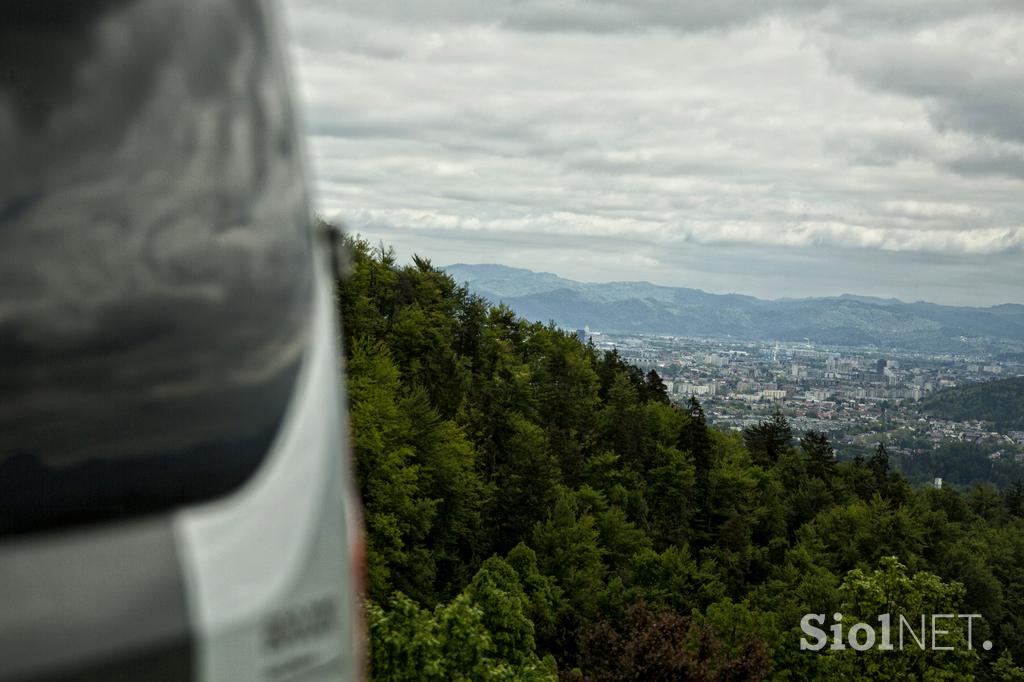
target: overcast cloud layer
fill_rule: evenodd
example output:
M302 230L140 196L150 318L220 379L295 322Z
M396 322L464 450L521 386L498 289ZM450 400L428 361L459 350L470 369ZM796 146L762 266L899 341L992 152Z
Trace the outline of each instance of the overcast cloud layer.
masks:
M629 279L770 297L862 293L956 304L1024 303L1024 3L939 0L837 2L802 0L756 3L737 0L689 4L666 0L525 0L514 3L294 0L287 16L321 213L344 220L353 231L394 244L404 258L417 251L437 263L498 262L590 281Z

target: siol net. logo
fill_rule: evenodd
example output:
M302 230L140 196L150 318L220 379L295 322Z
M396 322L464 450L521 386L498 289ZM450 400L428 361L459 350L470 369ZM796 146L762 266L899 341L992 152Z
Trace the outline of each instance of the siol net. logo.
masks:
M800 637L800 649L810 651L853 649L857 651L866 651L873 648L882 651L903 650L911 647L924 651L952 651L960 646L969 650L973 649L974 620L983 618L980 614L922 614L910 617L900 614L896 621L890 613L877 615L878 629L869 623L859 622L852 625L844 632L843 615L837 612L832 615L834 623L826 630L819 627L825 624L826 614L806 614L801 618L800 627L806 637ZM955 627L956 619L962 619L965 623L963 639L958 635L959 629ZM985 639L980 646L985 650L992 650L993 643ZM895 623L896 633L892 632Z

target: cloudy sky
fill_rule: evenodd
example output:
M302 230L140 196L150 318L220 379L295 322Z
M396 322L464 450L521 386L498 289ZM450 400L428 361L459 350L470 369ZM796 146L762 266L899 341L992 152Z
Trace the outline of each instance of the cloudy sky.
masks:
M1024 2L933 0L834 2L827 0L679 2L675 0L554 0L409 2L405 0L291 0L286 18L320 211L372 239L392 243L403 259L417 252L437 263L503 263L586 281L637 280L770 297L858 293L967 305L1024 302Z

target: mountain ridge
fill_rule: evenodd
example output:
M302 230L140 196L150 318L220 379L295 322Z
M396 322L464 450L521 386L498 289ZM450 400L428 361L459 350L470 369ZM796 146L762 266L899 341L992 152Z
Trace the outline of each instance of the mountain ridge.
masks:
M472 291L495 303L504 303L525 318L572 328L587 326L614 333L649 333L759 341L809 341L832 345L889 347L913 350L1002 352L1024 348L1024 305L1006 303L985 307L949 306L921 301L912 302L852 294L827 297L763 299L739 293L717 294L694 288L664 286L641 281L579 282L555 274L495 264L454 264L442 268L458 282L467 284Z

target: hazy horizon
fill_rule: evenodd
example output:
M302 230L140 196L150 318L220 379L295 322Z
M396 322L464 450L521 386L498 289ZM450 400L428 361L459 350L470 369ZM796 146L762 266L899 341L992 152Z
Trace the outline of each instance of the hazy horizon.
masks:
M648 284L661 287L673 288L694 289L716 295L731 295L748 296L762 300L774 301L820 299L851 297L885 300L894 300L904 304L925 303L943 305L948 305L925 299L916 299L910 300L892 296L877 296L855 291L845 291L804 296L763 297L741 291L732 290L714 291L682 284L666 284L646 279L604 279L567 277L557 272L514 266L496 262L482 262L478 263L456 262L441 264L431 259L432 264L444 270L459 267L500 267L526 271L536 274L545 274L576 283L587 284ZM1011 301L979 306L961 306L985 308L1006 305L1024 305L1024 303ZM427 254L416 254L429 258ZM398 254L401 263L401 254Z

